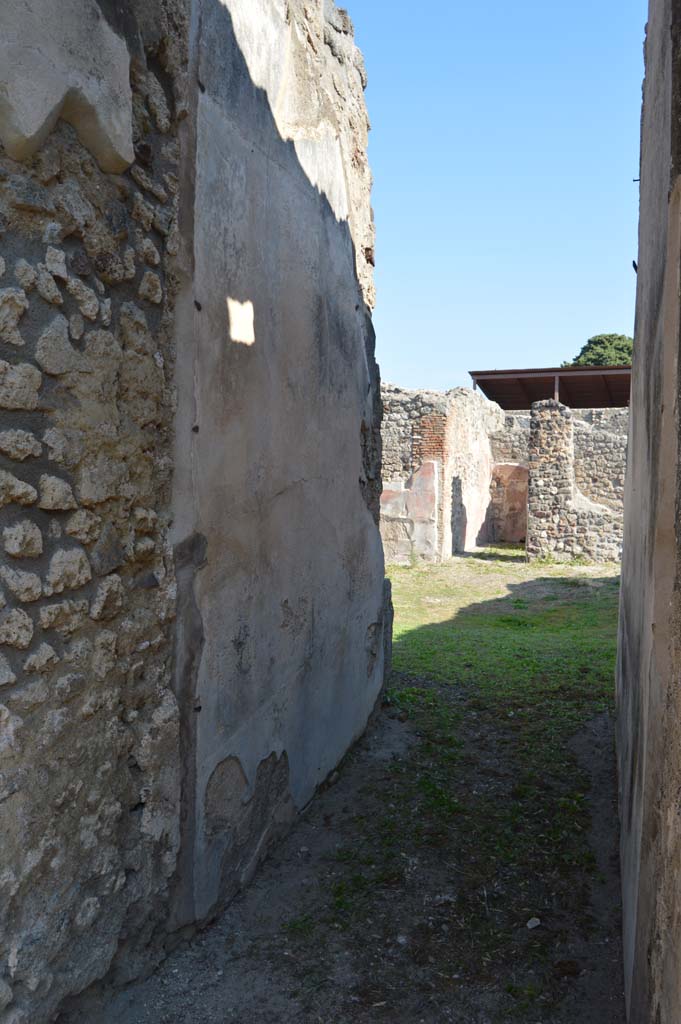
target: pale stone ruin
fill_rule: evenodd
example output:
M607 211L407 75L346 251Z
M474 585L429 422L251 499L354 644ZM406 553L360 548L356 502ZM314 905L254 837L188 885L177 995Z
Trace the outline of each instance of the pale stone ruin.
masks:
M379 532L381 400L370 317L374 253L363 68L348 16L327 0L63 0L5 0L0 9L0 901L0 1024L47 1024L71 997L100 979L123 983L161 958L167 940L206 920L251 877L260 860L362 731L382 686L389 653L390 612ZM677 1024L681 1017L681 823L681 696L679 377L681 230L681 1L650 0L643 116L637 326L627 472L618 682L625 965L629 1024ZM531 553L612 557L619 552L626 423L610 412L577 413L550 402L509 417L473 392L417 393L386 387L384 534L389 557L438 559L490 540L526 540Z
M382 686L391 630L378 523L380 484L380 393L371 322L373 245L363 64L348 16L329 0L60 0L5 0L0 8L0 607L0 1023L33 1024L50 1021L66 999L101 978L123 983L161 956L166 936L210 918L250 877L269 848L362 732Z
M629 410L625 409L571 410L555 401L537 402L525 413L507 413L479 393L462 387L446 392L407 391L386 383L383 387L383 492L381 498L381 530L387 562L407 565L414 560L434 562L493 543L525 543L528 557L572 558L577 556L596 561L620 560L622 551L623 510Z

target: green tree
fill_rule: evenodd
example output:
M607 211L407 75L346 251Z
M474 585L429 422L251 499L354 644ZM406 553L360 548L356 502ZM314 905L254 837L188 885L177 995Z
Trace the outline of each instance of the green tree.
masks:
M563 364L567 366L598 366L631 365L633 350L633 339L628 336L616 334L601 334L590 338L573 361Z

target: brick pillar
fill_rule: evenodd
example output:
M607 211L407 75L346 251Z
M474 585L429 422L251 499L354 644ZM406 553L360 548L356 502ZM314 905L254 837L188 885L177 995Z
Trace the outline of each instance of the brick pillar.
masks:
M433 412L422 416L414 426L412 441L413 450L412 457L414 466L418 467L429 461L435 461L440 467L439 480L443 481L445 477L445 469L447 461L447 449L446 438L447 416L441 413ZM440 485L439 490L437 517L437 558L441 556L444 540L444 489Z

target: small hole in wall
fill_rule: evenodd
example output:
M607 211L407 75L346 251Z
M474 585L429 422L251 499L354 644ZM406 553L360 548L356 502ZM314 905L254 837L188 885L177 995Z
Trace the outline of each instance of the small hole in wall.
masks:
M206 92L206 88L202 81L197 79L198 83L199 91L200 89L201 93L205 93Z
M194 304L197 311L201 311L202 310L202 306L200 302L198 300L194 300Z
M198 434L200 429L198 424L196 424L192 427L192 431L194 434Z

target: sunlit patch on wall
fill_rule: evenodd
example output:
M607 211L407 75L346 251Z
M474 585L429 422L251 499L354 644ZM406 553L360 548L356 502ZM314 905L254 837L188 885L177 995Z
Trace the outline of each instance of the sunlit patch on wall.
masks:
M249 346L255 344L254 317L254 307L251 301L242 302L228 297L226 301L229 321L229 337L232 342Z

